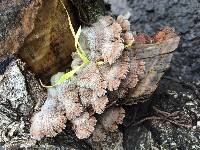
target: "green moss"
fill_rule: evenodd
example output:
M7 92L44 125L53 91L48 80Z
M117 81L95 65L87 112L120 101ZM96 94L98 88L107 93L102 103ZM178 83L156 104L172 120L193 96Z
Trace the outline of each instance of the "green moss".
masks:
M104 5L101 1L97 0L97 1L92 4L94 5L89 4L91 5L88 5L88 15L90 23L92 23L96 22L99 17L100 16L104 15Z
M79 12L79 16L81 21L87 24L91 24L95 22L96 22L99 17L100 16L105 14L105 6L103 0L77 0L75 4Z

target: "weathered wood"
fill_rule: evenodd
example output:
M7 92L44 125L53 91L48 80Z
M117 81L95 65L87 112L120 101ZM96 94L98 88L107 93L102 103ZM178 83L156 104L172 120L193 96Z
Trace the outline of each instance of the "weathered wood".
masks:
M164 73L170 66L171 59L173 55L173 51L177 48L180 40L180 39L179 35L175 37L167 40L160 43L150 44L136 44L132 47L132 51L134 52L137 59L139 60L143 60L145 63L145 72L142 79L140 81L135 88L134 88L129 91L129 95L127 100L127 104L133 104L139 102L146 101L150 97L157 87L160 80Z
M63 71L67 68L71 61L71 53L75 50L74 45L74 39L69 28L69 25L66 13L59 0L52 0L48 1L42 0L32 0L28 2L24 0L15 1L6 1L8 0L0 2L0 11L1 15L0 28L0 60L2 60L10 54L18 52L18 56L24 61L25 61L32 71L37 74L43 79L48 79L53 74L59 71ZM104 13L104 5L103 0L93 1L81 1L83 0L78 1L62 0L66 7L70 15L71 20L74 28L77 29L79 25L79 19L86 24L89 24L96 21L98 17Z
M39 74L42 79L48 79L51 75L56 73L60 71L65 71L71 61L71 54L75 49L74 42L74 38L69 27L69 23L66 14L65 10L61 4L59 0L52 0L46 1L44 0L42 6L39 10L36 18L34 24L35 25L33 30L25 40L24 45L20 49L18 53L19 57L24 60L34 73ZM76 30L78 26L78 19L76 14L73 10L72 3L68 0L67 0L65 5L70 15L71 20L73 25Z

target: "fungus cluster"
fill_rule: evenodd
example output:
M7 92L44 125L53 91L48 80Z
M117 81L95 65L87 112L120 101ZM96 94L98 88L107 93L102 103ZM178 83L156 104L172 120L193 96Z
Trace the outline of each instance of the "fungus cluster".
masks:
M107 108L107 105L113 101L108 97L108 93L117 95L117 97L123 98L126 94L129 88L134 88L137 84L139 80L139 75L144 74L144 62L136 59L130 50L126 50L126 45L132 44L133 40L133 35L130 31L130 25L129 21L120 16L115 20L109 16L104 17L100 18L98 22L93 24L91 27L87 27L82 30L80 38L80 42L82 47L90 61L91 62L78 70L75 75L61 84L48 89L48 97L45 102L40 111L33 116L30 132L33 138L39 140L44 137L52 137L61 132L65 128L65 124L67 120L71 121L76 135L79 139L88 138L93 133L94 140L103 139L102 133L117 131L117 124L121 124L125 115L124 108L115 106ZM73 60L71 64L72 69L82 64L82 61L75 51L72 55ZM63 74L59 73L55 75L51 78L52 85ZM94 117L94 113L99 114L98 120Z

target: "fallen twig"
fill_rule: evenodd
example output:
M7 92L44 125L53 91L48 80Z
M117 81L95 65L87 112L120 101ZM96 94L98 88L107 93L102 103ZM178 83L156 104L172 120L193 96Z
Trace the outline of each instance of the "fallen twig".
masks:
M180 123L177 119L181 118L177 115L181 112L177 111L176 111L172 113L167 112L160 110L154 106L153 105L153 110L155 110L156 111L158 115L162 115L160 116L153 116L144 118L137 122L136 123L132 122L127 126L125 127L127 128L134 127L132 126L137 126L149 120L160 120L167 121L178 126L190 129L191 127L192 129L192 125L190 124L188 124Z

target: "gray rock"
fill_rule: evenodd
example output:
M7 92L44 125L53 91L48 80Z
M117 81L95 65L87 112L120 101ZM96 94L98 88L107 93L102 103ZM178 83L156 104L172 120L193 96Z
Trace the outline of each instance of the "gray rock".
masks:
M124 140L124 149L127 150L149 150L153 148L154 146L153 147L154 142L152 138L151 132L149 131L144 127L133 127L135 128L131 128L127 130L126 131L124 134L126 140Z
M28 102L28 98L26 88L24 76L22 74L19 68L16 63L17 62L11 62L3 76L3 79L1 80L0 87L0 91L1 103L5 104L9 99L10 104L13 109L15 109L19 108L21 104L25 104Z
M90 139L89 138L89 142L91 145L92 149L97 150L124 150L123 145L123 134L119 131L115 132L110 132L106 134L106 138L102 141L98 142L100 141L97 142L93 141Z
M162 81L158 90L154 98L154 105L155 105L165 111L169 112L180 111L180 120L181 120L183 124L189 124L193 127L188 129L180 126L169 123L155 121L151 122L152 127L156 129L159 134L159 139L156 141L160 143L160 148L175 149L199 149L200 133L200 129L198 125L198 123L200 120L200 103L194 92L194 89L191 89L187 87L184 87L184 83L181 88L181 85L177 83L171 83L171 81L167 81L166 80ZM178 96L174 97L174 93L178 94L176 95ZM173 91L175 92L170 92Z
M27 118L33 108L30 104L32 103L33 105L33 101L30 96L31 95L28 95L26 88L25 79L20 70L17 64L17 61L12 61L7 67L5 72L2 76L2 78L0 82L0 116L1 119L0 124L0 142L5 144L4 146L8 148L9 147L15 143L19 143L18 144L27 140L29 136L26 130L26 126L28 125Z
M127 0L104 0L104 2L111 5L111 10L113 14L119 16L117 15L122 15L127 19L129 19L131 15L130 10L128 5Z
M34 113L39 110L41 106L46 98L47 94L46 90L42 87L37 79L36 79L34 74L29 71L26 66L21 60L17 59L18 60L14 59L4 68L5 72L0 75L0 142L2 146L8 150L28 149L32 150L35 149L44 150L49 149L47 150L64 149L79 149L83 150L86 149L90 149L87 143L78 139L72 131L70 126L68 123L67 127L62 134L57 135L55 138L46 138L36 143L36 141L31 138L29 132L31 119ZM2 61L0 65L1 66Z

